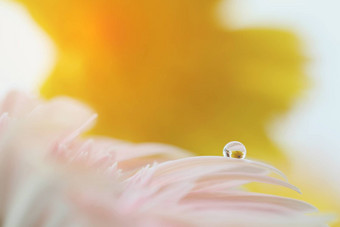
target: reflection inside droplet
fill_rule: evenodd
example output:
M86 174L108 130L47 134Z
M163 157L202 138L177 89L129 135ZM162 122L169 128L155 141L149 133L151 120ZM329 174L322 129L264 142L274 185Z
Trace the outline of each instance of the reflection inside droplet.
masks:
M246 150L245 146L241 143L237 141L233 141L231 142L230 142L225 146L223 150L223 154L224 156L229 158L244 159L246 155Z

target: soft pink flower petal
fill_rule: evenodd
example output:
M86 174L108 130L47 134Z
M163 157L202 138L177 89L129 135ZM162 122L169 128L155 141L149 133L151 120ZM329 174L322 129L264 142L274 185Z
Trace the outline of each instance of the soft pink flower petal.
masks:
M322 227L329 220L328 216L309 215L317 211L314 207L304 202L272 195L258 194L245 191L236 187L251 182L259 182L278 185L300 192L296 187L288 183L282 173L273 167L259 162L208 156L194 157L182 150L171 146L160 144L134 144L107 138L94 137L85 139L78 137L94 123L96 115L84 105L67 98L59 98L46 102L14 91L6 97L0 106L0 225L7 226L170 226L222 226L243 227L247 226L270 227L290 226L295 227ZM285 180L269 177L272 172L276 173Z

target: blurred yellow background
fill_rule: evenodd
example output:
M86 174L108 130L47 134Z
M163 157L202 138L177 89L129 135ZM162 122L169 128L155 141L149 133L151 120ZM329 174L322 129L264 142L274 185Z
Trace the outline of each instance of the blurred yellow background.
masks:
M258 191L267 190L309 201L324 211L340 210L339 206L334 198L337 196L334 190L319 192L321 188L313 186L318 183L305 179L303 174L291 171L289 158L273 141L268 132L268 126L274 119L290 110L294 101L308 86L309 82L305 75L306 57L302 49L301 41L290 30L264 26L236 29L226 23L222 24L217 13L220 1L156 0L137 1L101 0L94 1L68 0L20 0L25 6L36 21L48 34L57 48L56 65L41 89L41 94L48 98L58 95L68 95L84 101L93 107L99 114L98 124L91 133L137 142L150 141L173 144L201 155L222 155L222 148L228 141L239 140L247 146L247 158L262 160L272 164L286 172L290 170L289 179L303 190L303 196L291 194L285 191L278 192L276 188L269 188L262 185L252 187Z
M250 151L248 156L264 160L282 160L284 157L272 143L264 130L266 124L271 117L288 109L292 99L300 90L304 81L302 65L304 59L301 55L296 38L287 31L262 28L233 31L220 27L214 14L217 1L201 1L197 2L178 0L158 1L154 0L142 1L75 1L23 1L36 20L52 38L58 47L58 57L56 66L42 89L42 93L47 97L63 94L78 98L87 102L99 112L99 122L93 133L139 142L144 141L155 141L173 144L200 154L208 154L221 155L221 149L228 140L239 140L244 142Z

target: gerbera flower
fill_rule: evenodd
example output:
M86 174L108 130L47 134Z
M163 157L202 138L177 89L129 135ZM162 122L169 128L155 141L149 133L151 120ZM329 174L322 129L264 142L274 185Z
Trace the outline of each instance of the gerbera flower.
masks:
M18 93L10 93L0 107L0 200L1 204L0 217L3 226L164 226L299 226L323 226L327 219L322 216L305 215L316 212L316 208L304 202L272 195L255 193L244 191L239 187L250 182L258 182L278 185L300 192L297 188L286 181L284 175L278 170L266 164L248 160L228 158L221 156L207 156L191 157L189 153L171 146L159 144L135 144L104 138L81 138L80 135L92 125L95 115L87 107L68 98L57 98L47 102ZM279 178L267 176L274 172Z
M244 141L251 152L247 156L266 161L288 171L287 158L268 135L267 127L274 117L287 111L305 83L304 57L301 52L299 42L293 34L285 30L262 27L237 30L219 25L215 13L217 6L226 0L197 1L185 0L85 0L16 0L23 4L56 45L57 53L56 65L41 89L42 95L49 98L62 94L71 96L86 102L97 110L99 114L98 122L91 133L105 135L136 142L151 141L174 144L199 154L210 155L220 155L220 147L227 138ZM338 193L330 186L327 196L313 196L319 189L309 186L321 183L306 180L306 173L292 175L290 179L298 181L305 190L303 198L316 204L325 211L336 210L340 213L340 207L333 201ZM298 175L302 175L301 179L294 179Z

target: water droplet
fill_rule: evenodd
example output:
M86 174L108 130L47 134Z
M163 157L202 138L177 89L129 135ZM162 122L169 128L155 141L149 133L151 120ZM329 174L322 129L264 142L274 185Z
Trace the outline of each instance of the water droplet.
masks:
M229 158L244 159L246 155L246 150L245 146L241 143L237 141L232 141L225 145L224 149L223 150L223 154L224 156Z

